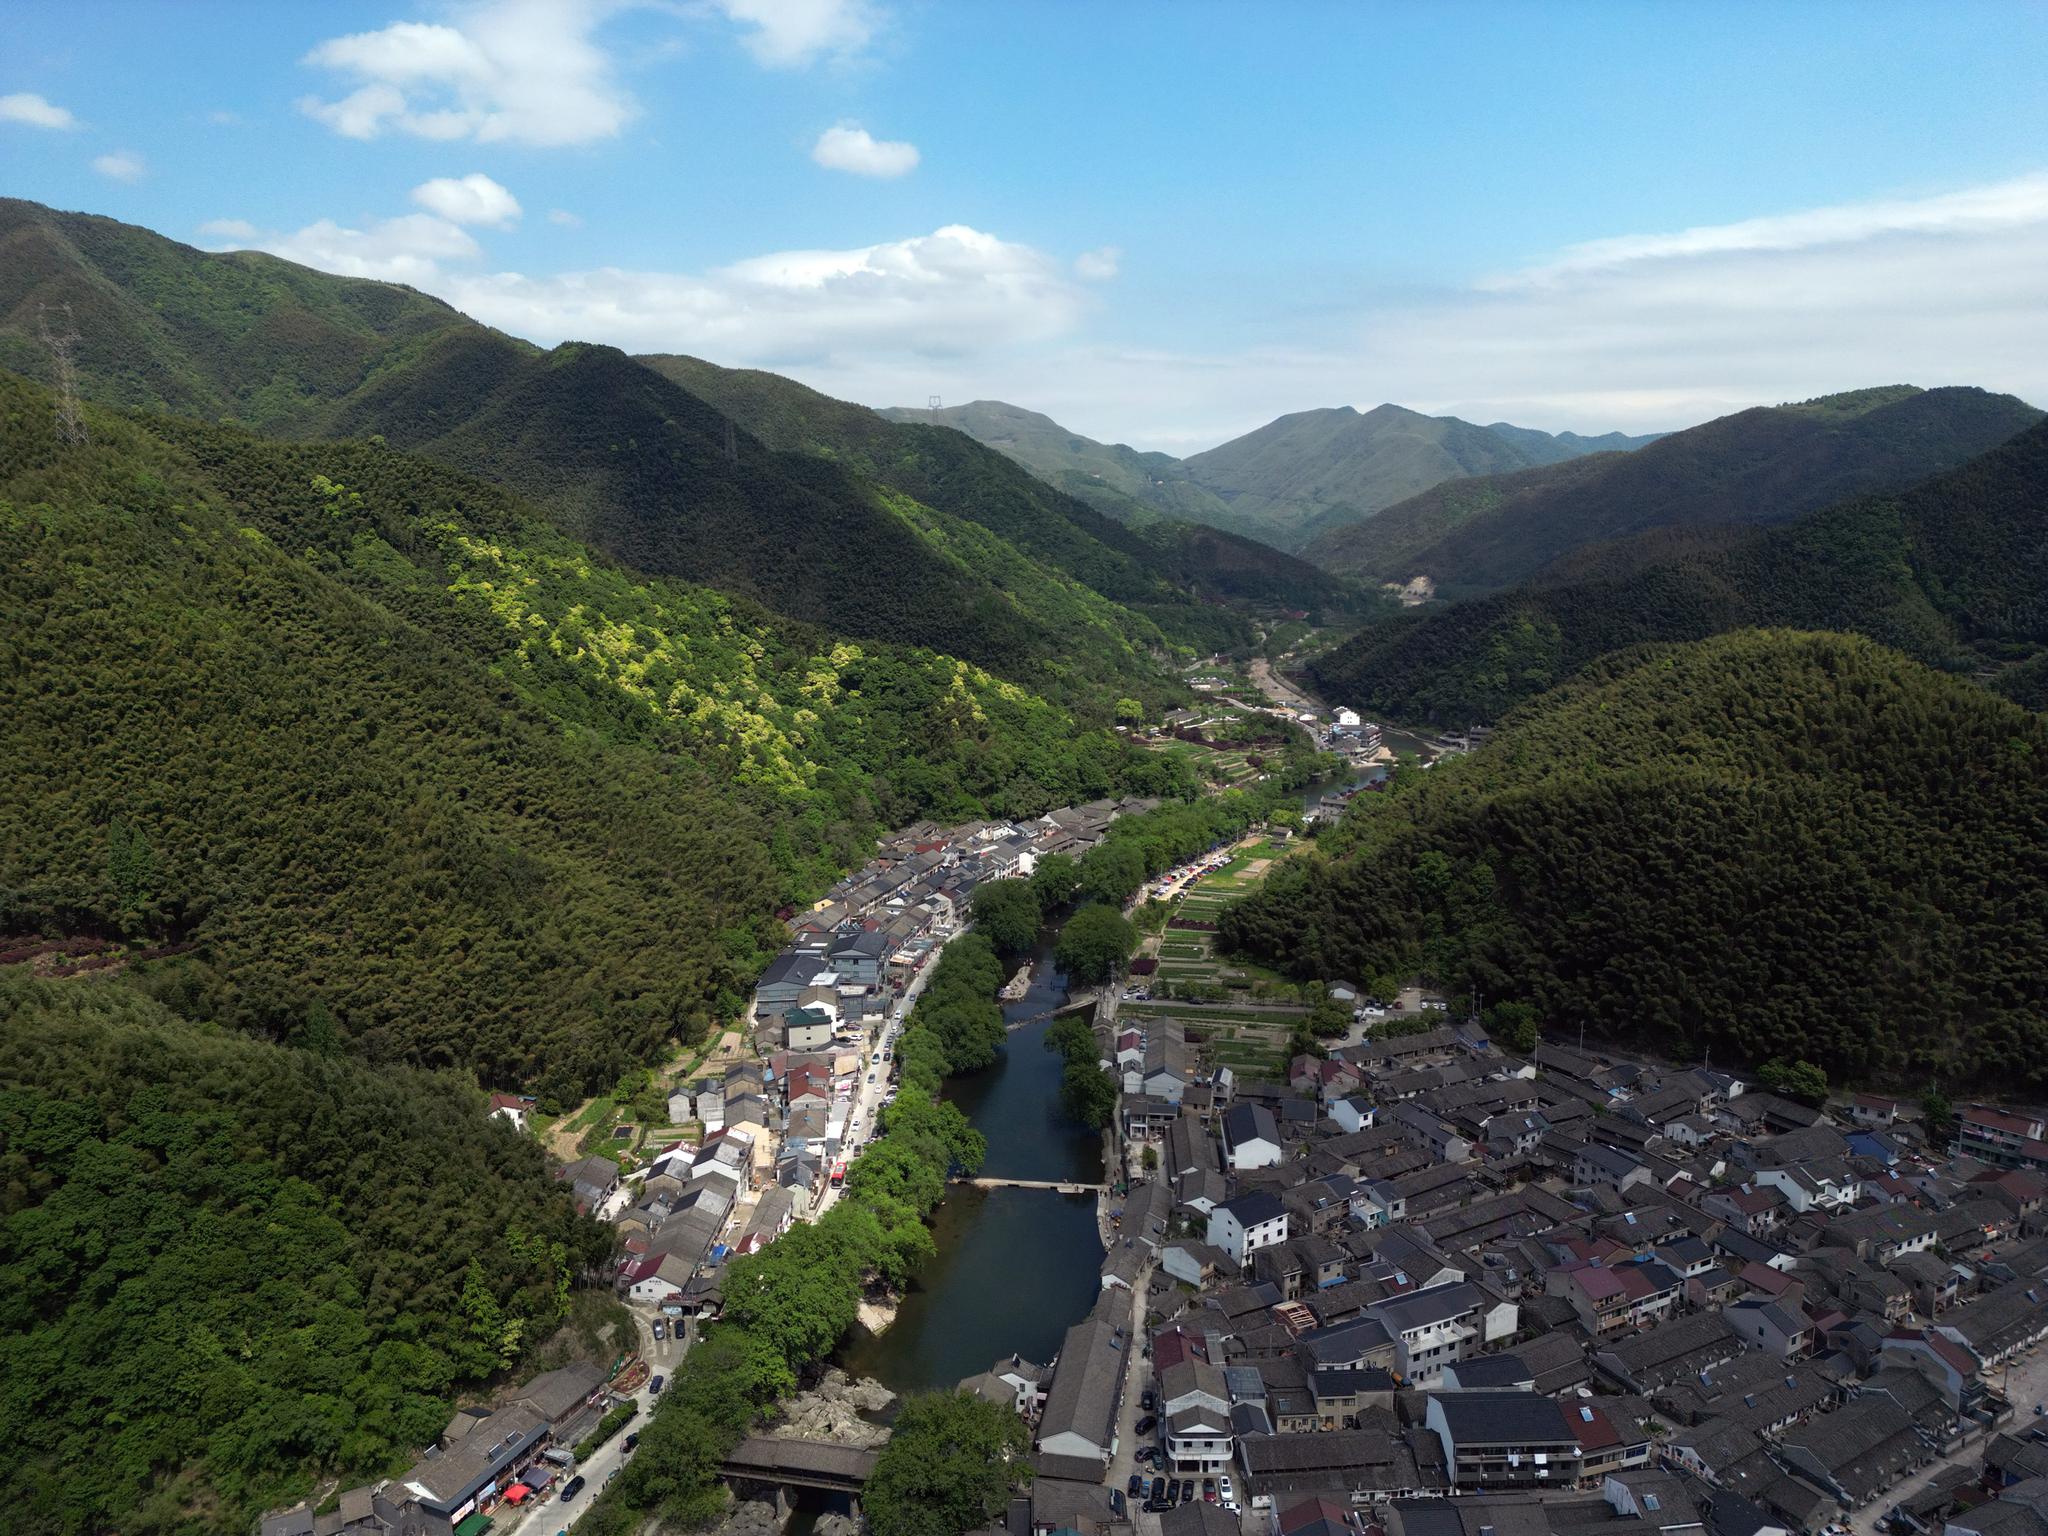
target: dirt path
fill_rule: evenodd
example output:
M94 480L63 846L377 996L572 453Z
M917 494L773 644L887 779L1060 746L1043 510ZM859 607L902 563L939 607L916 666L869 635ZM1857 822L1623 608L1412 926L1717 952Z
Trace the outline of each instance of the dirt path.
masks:
M1261 657L1252 659L1248 669L1253 682L1274 704L1289 710L1319 712L1320 706L1312 699L1281 679L1267 660Z

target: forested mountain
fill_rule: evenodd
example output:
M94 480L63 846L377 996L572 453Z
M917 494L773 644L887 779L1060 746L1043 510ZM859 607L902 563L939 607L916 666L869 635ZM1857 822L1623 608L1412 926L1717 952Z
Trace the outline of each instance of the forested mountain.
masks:
M1228 506L1198 484L1185 463L1167 453L1139 451L1122 444L1105 444L1069 430L1043 414L999 401L983 401L933 410L913 407L888 407L880 413L894 422L935 424L954 428L1020 463L1040 479L1122 521L1139 525L1161 518L1194 520L1213 527L1241 530Z
M1193 623L1177 611L1190 596L1317 612L1353 607L1360 600L1352 584L1250 538L1175 519L1154 519L1140 528L1099 511L1087 498L1064 494L1011 457L912 413L886 414L828 397L772 372L722 368L699 359L669 355L640 359L735 420L773 450L825 456L931 508L980 523L1038 560L1180 633Z
M180 1010L290 1040L337 1040L375 1058L472 1064L491 1081L573 1097L735 1009L773 942L771 914L865 856L876 830L923 814L1034 813L1122 787L1170 789L1174 768L969 664L921 650L848 644L721 594L624 572L498 489L379 444L282 444L222 426L90 411L91 445L60 444L45 391L0 374L0 708L0 930L132 942L175 952L149 965L149 982Z
M1528 429L1483 427L1451 417L1431 417L1390 403L1362 413L1349 406L1297 412L1184 461L1198 482L1222 500L1246 528L1286 548L1300 549L1332 529L1354 525L1441 482L1512 471L1576 456L1597 443L1631 446L1649 439L1555 437Z
M1227 565L1201 594L1178 588L1175 577L1203 565L1199 548L1173 567L1146 568L1081 520L1104 521L1056 497L1026 549L1007 537L1026 528L998 485L966 477L939 508L814 451L777 452L687 389L609 348L570 344L545 352L477 325L440 303L398 286L325 276L259 254L206 254L129 225L0 200L0 361L45 378L49 360L34 340L41 305L71 305L82 386L95 399L235 419L294 437L380 436L530 497L565 530L646 572L714 585L858 639L894 639L950 652L1038 690L1104 711L1115 697L1168 686L1150 653L1172 643L1200 651L1248 643L1248 623L1212 600L1261 583Z
M1069 431L1043 415L997 401L980 401L935 412L900 406L882 413L899 422L935 421L955 428L1022 463L1041 479L1124 521L1140 524L1159 518L1192 520L1286 549L1298 549L1324 527L1344 525L1438 482L1503 469L1560 462L1583 454L1635 448L1653 437L1556 435L1502 423L1481 427L1452 418L1433 418L1389 404L1363 414L1346 407L1296 413L1188 460L1101 443Z
M1770 625L1860 632L1945 670L1982 673L2026 703L2040 702L2041 655L2048 650L2048 423L2039 423L1970 462L1897 495L1856 497L1784 528L1694 530L1695 547L1672 553L1667 535L1651 535L1622 547L1596 544L1572 558L1576 580L1554 571L1541 583L1449 605L1428 607L1370 627L1312 664L1311 673L1324 696L1401 720L1461 724L1486 721L1564 679L1601 653L1648 641L1696 639L1738 628ZM1643 566L1660 548L1668 558Z
M1224 942L1301 976L1365 978L1423 972L1460 996L1534 1002L1546 1030L1617 1040L1677 1060L1711 1049L1716 1062L1815 1061L1839 1077L1915 1084L1996 1081L2007 1091L2039 1091L2048 1077L2048 981L2037 961L2048 927L2048 722L1966 681L1945 676L1858 637L1748 630L1698 643L1623 651L1520 709L1479 752L1425 772L1402 770L1392 791L1362 798L1321 844L1330 856L1283 862L1259 894L1225 913Z
M1324 534L1305 553L1317 563L1371 583L1401 582L1426 574L1442 597L1469 596L1524 582L1588 546L1660 530L1784 523L1854 494L1897 490L1988 450L2040 418L2040 412L2014 398L1965 387L1924 390L1898 385L1828 397L1798 405L1750 409L1660 439L1628 455L1597 456L1507 476L1446 484L1393 506L1365 523ZM1659 553L1655 541L1638 541L1634 557L1649 561Z
M481 1094L461 1080L288 1048L182 1020L119 980L39 981L0 972L0 1430L9 1448L7 1528L24 1533L163 1535L251 1531L258 1511L303 1495L323 1476L351 1481L401 1472L443 1429L458 1394L474 1392L544 1338L563 1316L571 1276L609 1256L612 1234L575 1213L535 1142L484 1116Z

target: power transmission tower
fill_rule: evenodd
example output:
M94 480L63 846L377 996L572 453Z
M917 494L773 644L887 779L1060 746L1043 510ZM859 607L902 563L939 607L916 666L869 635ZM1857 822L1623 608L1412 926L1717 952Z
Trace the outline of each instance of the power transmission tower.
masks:
M734 423L730 420L726 421L724 455L728 462L734 465L738 464L738 454L736 430Z
M57 395L54 410L55 427L60 440L78 444L89 443L89 432L78 408L75 369L71 351L80 338L76 332L70 304L62 305L63 329L61 334L52 332L49 321L51 305L39 305L38 320L41 339L52 355Z
M934 421L938 421L942 408L941 396L933 394L928 397L928 409Z

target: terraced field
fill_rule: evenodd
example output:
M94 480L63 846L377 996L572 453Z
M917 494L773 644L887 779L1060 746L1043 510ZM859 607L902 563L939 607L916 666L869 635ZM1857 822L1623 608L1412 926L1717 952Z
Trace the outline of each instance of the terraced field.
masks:
M1219 1000L1202 1003L1161 1001L1125 1003L1125 1016L1180 1018L1211 1064L1230 1067L1242 1078L1272 1078L1284 1069L1292 1026L1306 1008L1280 1005L1249 1007L1247 995L1253 978L1240 965L1218 958L1209 932L1169 926L1159 942L1155 990L1195 987L1220 990ZM1277 858L1288 852L1285 844L1262 841L1241 848L1227 865L1204 876L1175 901L1173 919L1213 925L1225 906L1259 886Z

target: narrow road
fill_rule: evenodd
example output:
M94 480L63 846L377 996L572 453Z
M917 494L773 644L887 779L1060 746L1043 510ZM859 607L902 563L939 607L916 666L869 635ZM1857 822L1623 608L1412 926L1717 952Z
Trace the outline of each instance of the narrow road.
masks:
M1249 663L1249 673L1256 686L1277 706L1296 712L1306 711L1320 713L1321 705L1278 676L1269 661L1260 656Z
M1986 1384L1996 1383L2014 1407L2015 1419L2004 1428L2015 1433L2039 1421L2034 1416L2035 1405L2048 1400L2048 1355L2038 1345L2008 1363L1985 1372ZM1869 1505L1849 1516L1845 1522L1856 1536L1878 1536L1878 1522L1898 1505L1923 1489L1936 1475L1958 1466L1976 1467L1981 1463L1988 1436L1973 1436L1956 1450L1921 1469L1911 1479L1890 1490Z
M656 1343L651 1334L650 1318L636 1308L633 1318L640 1333L640 1350L653 1372L632 1399L641 1411L590 1458L557 1478L558 1489L577 1476L584 1478L584 1487L566 1505L553 1495L544 1502L531 1500L521 1512L500 1511L497 1528L504 1536L543 1536L573 1527L594 1503L607 1481L628 1458L625 1439L642 1428L657 1402L651 1388L654 1375L668 1376L687 1349L687 1344L672 1338Z

